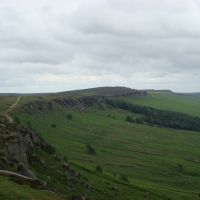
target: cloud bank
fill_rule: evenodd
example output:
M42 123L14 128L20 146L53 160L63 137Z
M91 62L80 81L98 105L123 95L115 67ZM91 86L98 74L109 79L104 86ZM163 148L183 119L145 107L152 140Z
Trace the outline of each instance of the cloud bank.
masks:
M200 2L196 0L118 0L41 0L2 0L0 6L0 92L40 92L59 91L109 85L113 86L120 85L140 89L150 88L159 89L171 89L175 91L187 92L200 91Z

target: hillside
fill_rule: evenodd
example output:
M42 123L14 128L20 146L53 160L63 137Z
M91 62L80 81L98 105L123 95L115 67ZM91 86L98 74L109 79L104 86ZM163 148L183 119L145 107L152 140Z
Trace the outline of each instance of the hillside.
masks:
M48 200L55 199L69 199L74 196L80 196L86 193L87 189L84 185L88 184L88 181L77 171L70 166L65 157L56 153L54 148L43 140L37 133L30 128L26 128L7 121L4 117L0 117L0 153L1 157L0 162L0 199L38 199L44 199Z
M65 199L59 196L61 195L57 195L53 193L47 191L31 188L30 187L26 185L22 185L17 183L13 181L8 178L0 176L0 199L3 200L39 200L37 199L46 200L63 200Z
M141 95L145 95L145 92L125 87L100 87L98 88L94 88L79 90L70 91L66 92L62 92L56 93L56 95L65 96L99 96L128 96Z
M163 109L164 110L173 111L186 113L191 115L200 116L200 96L196 94L187 94L175 93L164 91L148 91L148 95L140 97L140 96L135 97L131 98L125 98L125 100L131 103L140 105L149 106L155 108Z
M25 126L39 134L56 152L51 155L42 150L37 151L39 156L44 160L47 165L42 169L36 162L30 162L30 169L42 180L46 181L49 185L49 187L70 198L74 195L83 195L88 199L94 199L98 200L111 199L127 200L138 199L172 199L176 200L189 199L199 199L200 170L199 169L199 148L200 138L199 131L194 131L190 124L195 122L198 127L199 125L198 110L198 96L181 94L177 94L167 91L148 91L148 93L139 92L130 94L130 90L119 88L113 90L110 88L106 91L98 88L96 89L79 91L72 94L62 93L46 96L41 95L31 96L24 96L19 103L10 114L20 126ZM60 168L59 162L55 165L54 154L58 155L70 165L73 170L81 174L77 181L70 183L73 188L67 189L66 184L58 174ZM151 123L145 121L147 116L151 116L152 113ZM15 184L6 180L4 184ZM173 129L173 121L176 121L176 125ZM180 121L173 120L174 117L180 119ZM53 177L49 181L49 173ZM1 104L6 104L3 100ZM22 187L18 185L15 187Z
M16 101L17 97L11 96L0 96L0 114L1 114L6 111L6 108L7 110L10 106L11 105Z

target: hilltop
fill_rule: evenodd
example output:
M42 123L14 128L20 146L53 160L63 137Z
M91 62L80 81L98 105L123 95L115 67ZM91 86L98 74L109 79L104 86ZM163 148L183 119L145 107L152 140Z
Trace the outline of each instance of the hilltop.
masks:
M97 87L99 88L94 88L78 90L69 91L65 92L60 92L56 94L61 95L78 96L90 96L94 95L99 96L117 96L140 95L144 95L145 93L146 92L142 91L125 87Z

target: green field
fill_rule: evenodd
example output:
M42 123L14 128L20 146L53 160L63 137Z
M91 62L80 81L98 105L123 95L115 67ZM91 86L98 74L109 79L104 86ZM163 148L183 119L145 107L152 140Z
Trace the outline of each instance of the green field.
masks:
M29 186L21 185L18 184L10 180L8 179L10 178L1 177L0 175L0 199L3 200L43 200L62 200L62 198L52 193L46 191L30 188Z
M146 190L156 195L173 199L198 199L200 180L199 156L200 152L199 148L200 138L200 134L196 132L182 131L164 128L153 127L145 125L140 125L129 123L125 121L126 115L131 114L121 110L111 109L100 109L96 107L89 107L86 112L82 113L75 109L65 109L58 107L51 112L46 111L42 113L36 111L31 116L21 112L17 113L24 125L31 121L32 126L51 144L56 147L57 151L61 154L68 157L71 162L79 167L83 167L94 172L97 165L101 165L105 175L114 180L119 179L122 175L127 176L129 182L127 184L131 187L138 187ZM87 153L86 144L89 144L96 149L96 155L90 155ZM97 177L93 186L98 188L98 181L99 177ZM72 113L72 120L67 119L67 113ZM125 196L124 199L132 199L134 196L134 192L132 197ZM52 128L52 124L56 124L56 128ZM102 193L102 199L106 197Z
M153 108L157 108L170 111L174 111L186 113L195 116L200 116L200 96L191 94L180 94L169 92L148 92L150 93L146 96L141 96L129 98L122 98L129 102L136 104L153 107Z
M23 104L38 100L45 101L53 97L24 97L21 102L15 109L11 115L18 117L23 125L30 126L38 132L45 140L56 148L58 154L67 157L72 166L83 174L91 184L93 189L88 195L90 199L102 200L107 199L125 200L142 199L167 199L180 200L185 199L198 200L200 192L200 151L199 147L200 139L200 132L178 130L144 124L129 123L125 119L129 115L134 117L138 115L120 109L103 106L87 106L84 112L80 112L78 108L69 108L57 105L52 111L45 109L39 110L32 107L32 112L30 115L22 109ZM191 95L183 95L163 92L165 93L152 93L146 96L122 98L129 102L161 109L186 113L195 116L200 116L199 106L199 101L200 97ZM96 153L92 154L88 152L88 144L93 148ZM96 166L100 166L104 173L96 171ZM71 113L72 119L68 118Z

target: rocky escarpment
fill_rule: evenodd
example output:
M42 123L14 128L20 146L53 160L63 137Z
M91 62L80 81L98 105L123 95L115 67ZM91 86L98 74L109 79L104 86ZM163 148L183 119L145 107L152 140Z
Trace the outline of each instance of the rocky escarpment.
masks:
M115 98L124 97L143 96L148 94L144 91L135 91L133 92L125 93L112 95L108 96L99 96L95 95L91 96L82 96L78 97L66 96L58 97L47 100L40 100L40 99L33 102L30 102L23 105L22 109L30 114L31 114L34 109L41 112L49 110L48 111L54 110L53 109L54 107L58 105L65 107L73 107L77 108L81 111L82 111L88 106L92 106L92 105L104 103L107 98Z
M32 130L24 127L20 127L13 123L14 124L9 123L4 117L0 117L0 176L4 176L12 178L16 182L22 184L30 185L31 187L50 190L56 192L67 195L69 190L70 190L71 195L76 195L80 193L80 187L81 189L81 193L80 197L85 197L89 193L91 189L90 185L86 179L77 171L72 168L68 163L65 158L61 157L57 155L55 150L52 146L48 144L42 139ZM32 169L33 171L29 170ZM53 184L58 183L60 184Z
M143 96L147 95L147 91L140 91L136 90L133 92L123 93L121 94L111 95L111 97L130 97L139 96Z
M31 172L28 167L28 156L27 158L28 153L33 153L35 148L44 145L33 131L25 128L20 128L13 124L8 123L6 119L2 118L0 118L0 163L1 169L7 169L9 168L23 175L35 178L35 174Z
M22 109L28 113L31 114L33 110L36 110L41 112L49 110L48 111L54 110L53 109L54 107L60 105L58 106L67 107L73 107L78 108L81 112L87 106L92 106L90 105L98 104L103 102L105 98L104 96L84 96L82 97L77 98L67 97L60 97L48 100L39 100L32 102L27 103L22 106Z

